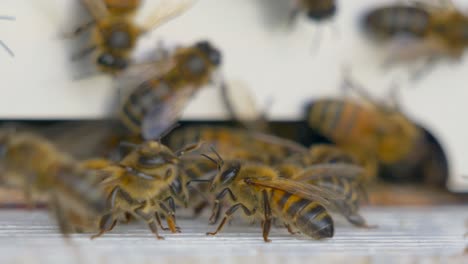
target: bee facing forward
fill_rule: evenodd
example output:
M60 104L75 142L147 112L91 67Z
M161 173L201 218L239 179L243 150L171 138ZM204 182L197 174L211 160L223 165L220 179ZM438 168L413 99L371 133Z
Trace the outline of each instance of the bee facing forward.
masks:
M271 167L262 164L237 160L223 161L219 155L217 161L206 155L218 166L218 173L213 179L210 187L210 191L217 193L212 218L217 216L221 209L220 201L228 195L232 206L225 211L225 215L215 232L206 233L210 235L215 235L220 232L230 217L240 208L247 215L253 216L262 221L263 237L265 242L269 242L268 237L272 219L277 219L283 222L292 234L292 228L296 228L305 235L317 239L333 237L334 231L333 220L325 207L334 199L342 199L341 195L303 182L295 181L279 177L278 173Z
M201 41L192 46L178 49L175 52L167 62L173 65L167 72L151 77L132 90L123 102L121 109L120 119L125 127L137 134L141 134L144 139L148 140L157 138L177 121L189 99L202 87L209 84L213 79L215 72L221 64L221 53L207 41Z
M87 30L92 28L92 37L90 46L84 49L74 56L74 60L90 54L94 52L96 55L96 63L99 69L105 73L117 74L126 69L130 64L130 57L136 45L138 38L150 30L159 26L182 13L192 4L192 0L180 1L176 4L172 1L164 1L167 6L162 5L157 8L153 14L148 17L143 24L139 25L134 22L133 14L140 5L141 1L135 0L81 0L93 18L92 22L82 25L75 30L74 35L78 35Z
M336 14L337 8L335 0L294 0L294 4L295 6L292 12L291 16L292 18L296 17L299 13L304 12L310 20L318 22L332 18Z
M175 223L175 201L181 201L186 204L188 199L186 183L180 176L179 158L177 154L157 141L149 141L137 146L117 164L106 162L98 162L88 161L85 167L94 169L105 176L99 185L107 195L109 206L99 221L99 233L92 238L97 237L113 229L121 215L131 214L142 220L146 221L151 231L160 239L163 239L158 233L157 225L166 230L161 223L161 215L165 218L168 224L168 229L172 232L178 232L178 228ZM190 147L181 152L188 151Z
M370 35L382 40L397 40L402 39L411 41L402 41L402 45L396 50L392 57L392 60L401 60L422 57L429 57L428 63L441 57L447 57L460 58L468 44L468 36L466 28L468 27L468 17L457 10L451 1L445 1L448 5L439 7L424 5L426 4L410 5L398 4L382 7L372 10L365 15L363 19L363 26Z
M84 218L95 217L105 210L106 204L106 198L104 194L96 185L99 177L91 171L83 168L74 160L65 154L60 152L51 144L44 139L34 134L2 131L0 135L0 183L9 187L23 189L29 204L38 196L46 196L50 207L54 212L61 231L65 235L75 230L73 219L67 216L72 215Z

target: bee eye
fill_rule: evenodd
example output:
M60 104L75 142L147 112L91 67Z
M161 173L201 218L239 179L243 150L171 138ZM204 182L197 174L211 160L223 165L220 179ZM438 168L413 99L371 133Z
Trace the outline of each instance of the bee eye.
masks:
M221 175L221 183L224 184L228 183L234 179L237 175L239 171L240 167L236 165L236 166L230 168L224 171Z

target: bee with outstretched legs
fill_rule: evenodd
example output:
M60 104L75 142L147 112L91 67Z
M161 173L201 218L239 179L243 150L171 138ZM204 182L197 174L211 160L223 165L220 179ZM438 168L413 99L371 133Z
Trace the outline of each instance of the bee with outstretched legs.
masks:
M27 201L30 205L38 196L45 196L52 210L59 225L62 234L67 235L76 230L75 222L71 215L85 219L97 217L106 209L106 198L104 192L96 186L99 176L92 171L81 167L79 163L64 153L58 151L56 147L40 136L31 133L2 130L0 134L0 183L8 187L23 189Z
M1 40L0 41L0 45L10 56L14 57L14 54L12 50ZM0 22L1 20L14 21L15 19L15 17L5 16L0 16Z
M120 117L122 124L132 132L136 134L140 134L146 140L158 138L160 134L177 121L188 101L199 89L211 83L217 83L215 79L217 70L221 63L221 52L207 41L200 41L191 46L178 48L168 61L172 65L167 72L153 76L141 83L126 96L121 106Z
M329 214L325 206L330 205L332 200L345 198L339 194L305 183L282 178L272 167L257 163L239 160L224 161L218 154L216 160L206 155L205 157L217 164L218 172L211 182L210 190L216 194L211 220L219 213L221 201L230 198L230 207L225 211L223 219L215 231L207 233L207 235L215 235L220 232L228 220L240 208L247 216L253 216L262 222L263 236L264 242L271 242L268 237L272 220L277 219L282 220L292 233L292 228L296 228L303 234L316 239L328 238L333 236L334 232L333 220Z
M79 35L88 30L92 30L92 36L90 45L73 56L74 60L87 56L94 53L96 56L95 63L101 72L108 73L115 75L127 69L132 64L131 56L136 46L138 39L147 32L161 25L175 17L181 14L193 4L193 1L189 0L178 1L176 4L174 1L163 1L147 19L140 25L135 22L133 15L137 8L141 5L140 1L98 0L80 0L92 16L93 20L78 27L72 34L72 36Z
M370 11L364 15L362 22L362 26L370 36L378 40L391 44L390 53L385 63L387 65L393 64L400 61L408 61L421 58L425 58L426 60L423 66L415 72L412 78L419 78L437 61L444 59L454 59L459 60L462 56L468 44L468 36L465 29L468 25L468 16L459 11L454 5L451 0L446 0L434 5L424 2L420 2L416 1L409 4L396 4L380 7Z
M175 207L177 202L187 204L188 194L186 187L187 183L181 176L181 172L179 156L188 151L193 150L197 146L190 145L176 153L157 141L149 141L139 145L135 145L133 150L129 153L119 162L115 164L107 161L90 161L85 166L96 170L106 176L99 185L108 196L108 209L99 220L99 233L93 236L93 239L113 229L119 218L123 218L127 213L145 221L158 239L163 239L158 233L158 225L164 230L168 230L161 224L161 217L165 217L170 232L179 232L175 219Z

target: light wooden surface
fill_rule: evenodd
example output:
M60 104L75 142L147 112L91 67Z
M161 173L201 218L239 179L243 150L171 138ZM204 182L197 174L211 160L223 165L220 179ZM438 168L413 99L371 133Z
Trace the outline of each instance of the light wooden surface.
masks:
M468 263L468 255L463 253L468 241L464 236L468 214L468 206L457 207L405 208L366 208L363 213L370 223L379 225L377 229L357 229L337 219L335 237L328 240L316 241L300 236L291 236L282 228L273 228L271 235L272 243L263 243L259 226L243 225L236 222L229 226L218 237L206 237L205 232L215 228L206 224L206 218L196 220L179 219L178 223L184 232L180 234L164 234L165 240L157 241L143 224L134 224L126 226L117 226L114 231L96 240L89 240L89 234L75 234L67 243L57 231L55 223L48 218L46 211L0 210L0 263L133 263L157 263L177 261L181 263L300 263L304 262L357 263Z

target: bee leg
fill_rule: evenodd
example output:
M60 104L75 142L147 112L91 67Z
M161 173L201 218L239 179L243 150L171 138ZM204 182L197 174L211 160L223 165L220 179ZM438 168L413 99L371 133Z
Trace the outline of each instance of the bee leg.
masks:
M100 230L99 233L95 234L96 235L91 236L91 239L94 239L101 236L105 233L112 230L115 226L117 222L117 221L113 219L113 217L112 212L101 217L101 219L99 225Z
M291 235L295 235L301 233L297 231L296 232L292 230L291 226L289 224L285 223L284 222L285 229L286 227L288 231Z
M353 214L347 215L345 216L348 221L352 224L358 227L371 229L373 228L377 228L377 225L368 225L363 217L357 213L355 213Z
M72 231L70 226L67 222L65 218L66 218L59 201L55 194L54 194L51 202L56 219L59 226L59 229L62 234L67 238L70 232Z
M232 201L236 202L238 200L229 188L226 188L222 190L216 197L212 211L212 215L211 215L209 220L211 225L212 224L216 223L219 219L221 207L220 209L220 201L227 195L225 194L229 194L232 200Z
M80 35L91 28L91 27L95 25L95 20L93 20L76 27L72 32L64 33L63 36L65 38L72 38Z
M75 61L80 59L89 55L97 49L97 46L93 45L94 46L90 46L83 49L77 53L73 55L72 56L72 61Z
M208 207L209 204L208 201L203 201L201 202L197 205L194 207L193 213L193 217L195 218L199 216L206 207Z
M180 232L180 228L176 225L175 212L169 209L168 209L164 203L160 202L159 205L166 215L166 221L170 230L172 233L176 233Z
M268 237L271 227L271 222L272 214L270 204L268 197L268 193L264 190L262 191L263 197L264 214L263 229L263 237L265 242L271 242L271 241Z
M161 236L160 236L157 229L156 221L157 221L153 215L145 213L145 209L148 209L147 203L146 202L134 210L135 214L136 214L147 222L149 229L156 235L157 239L161 240L165 238Z
M244 212L247 216L249 216L253 215L256 211L255 209L251 210L248 209L245 205L241 203L237 203L229 208L226 212L224 217L218 227L215 232L208 232L205 234L210 235L215 235L222 230L227 221L231 216L234 213L240 208L242 208Z
M159 213L156 212L155 214L155 218L157 222L157 223L162 230L167 231L170 229L168 228L163 226L162 222L161 221L161 217L160 219Z

